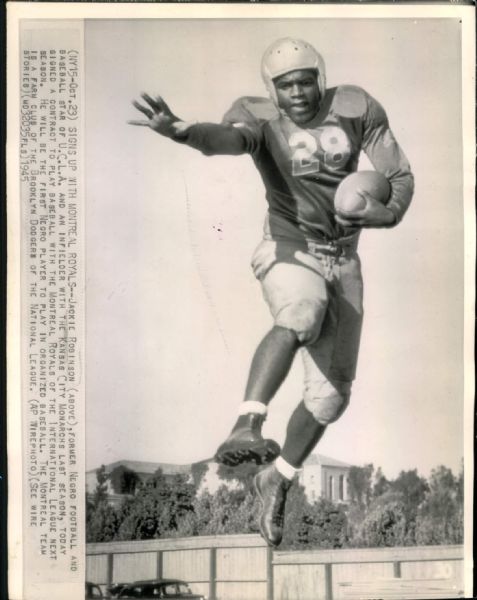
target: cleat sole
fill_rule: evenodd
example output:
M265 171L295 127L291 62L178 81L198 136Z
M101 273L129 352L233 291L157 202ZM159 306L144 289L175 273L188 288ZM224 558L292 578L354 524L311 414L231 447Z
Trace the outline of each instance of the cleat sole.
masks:
M255 463L257 465L264 465L273 461L280 453L280 446L274 441L270 439L266 439L256 443L234 441L230 442L226 442L220 446L215 456L215 460L220 463L230 466L236 466L245 462Z

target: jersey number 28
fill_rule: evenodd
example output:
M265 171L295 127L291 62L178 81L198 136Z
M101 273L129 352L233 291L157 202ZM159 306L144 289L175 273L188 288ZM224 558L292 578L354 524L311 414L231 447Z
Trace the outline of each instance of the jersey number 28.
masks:
M324 128L318 132L318 139L307 131L301 131L293 133L290 137L288 141L290 147L293 151L292 158L292 172L293 176L301 176L318 172L321 166L320 158L327 168L333 170L340 169L348 162L351 150L350 143L348 138L343 130L334 126Z

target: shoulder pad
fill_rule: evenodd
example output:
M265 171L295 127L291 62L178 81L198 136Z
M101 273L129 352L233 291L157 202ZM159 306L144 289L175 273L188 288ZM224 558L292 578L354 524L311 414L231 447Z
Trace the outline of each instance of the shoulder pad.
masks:
M278 112L272 101L266 98L258 97L241 97L233 103L232 107L226 112L225 119L230 122L234 121L237 122L243 121L247 122L254 121L262 122L271 120L278 116Z
M335 113L346 118L357 118L361 117L366 113L368 102L368 95L362 88L352 85L341 85L336 88L336 92L333 99L332 107Z
M245 97L241 99L244 105L253 116L259 120L263 120L267 121L278 117L279 113L274 103L269 98L255 97Z

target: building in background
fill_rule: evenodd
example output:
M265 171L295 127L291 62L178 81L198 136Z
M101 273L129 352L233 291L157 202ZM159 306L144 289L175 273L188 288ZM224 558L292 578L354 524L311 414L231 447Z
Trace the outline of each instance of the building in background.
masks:
M351 465L320 454L312 454L305 462L302 470L299 476L299 482L304 488L309 502L313 502L322 497L328 500L339 503L344 503L348 502L349 495L348 490L348 475Z
M133 495L136 487L138 483L145 483L160 469L166 477L171 477L177 475L184 475L191 476L192 470L192 465L183 465L155 462L125 460L121 460L105 465L105 473L108 477L106 484L106 491L109 503L115 506L119 505L125 497ZM111 475L115 472L121 471L126 474L135 473L134 484L127 488L122 490L114 488L114 479ZM87 497L91 498L97 485L97 473L98 469L87 470L85 477L85 484Z
M334 502L346 503L349 497L348 490L348 473L351 465L320 454L312 454L306 461L299 476L299 482L305 489L308 501L313 502L322 497ZM144 483L160 469L166 478L178 475L186 475L192 479L193 464L181 465L167 463L121 460L105 466L105 473L108 477L107 484L108 499L111 504L118 505L123 498L134 493L135 486L138 482ZM207 491L213 494L224 483L230 487L239 485L236 480L225 481L218 475L218 464L212 460L206 460L194 465L200 464L205 470L199 488L199 492ZM135 485L130 488L123 490L115 489L112 474L119 471L136 474ZM86 471L86 490L89 497L93 494L97 484L97 469Z

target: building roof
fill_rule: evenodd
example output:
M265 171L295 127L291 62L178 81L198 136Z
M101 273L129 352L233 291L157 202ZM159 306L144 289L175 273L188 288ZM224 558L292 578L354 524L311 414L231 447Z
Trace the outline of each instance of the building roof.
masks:
M352 465L323 455L315 453L317 454L311 454L305 462L303 466L314 465L329 466L333 467L350 468Z
M120 460L115 462L105 465L107 474L111 473L116 468L122 466L139 474L152 475L160 468L165 475L186 474L190 474L192 469L192 464L186 464L184 465L158 462L137 461L129 460ZM307 466L316 465L335 467L348 468L352 466L350 464L316 453L309 456L303 465ZM200 461L200 464L207 464L215 461L212 459ZM95 473L98 469L92 469L87 473Z
M152 475L160 468L165 475L188 474L191 472L192 465L188 464L186 465L182 465L158 462L135 461L131 460L121 460L105 465L107 474L111 473L116 468L121 466L140 474ZM87 472L96 472L98 469L93 469Z

